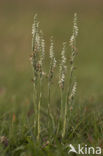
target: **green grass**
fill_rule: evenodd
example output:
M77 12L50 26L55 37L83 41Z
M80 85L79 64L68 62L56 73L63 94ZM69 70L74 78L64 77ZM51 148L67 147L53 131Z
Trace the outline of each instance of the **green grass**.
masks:
M65 138L61 141L59 137L57 139L55 136L55 132L52 131L52 128L49 134L47 133L46 135L46 131L42 132L40 144L37 144L36 141L34 134L33 123L34 116L31 108L27 106L29 104L28 103L22 106L18 105L15 107L15 111L7 112L6 113L2 113L0 120L1 124L0 125L1 132L0 133L1 136L4 135L8 138L8 145L6 148L4 144L0 145L0 154L5 156L7 152L8 155L38 155L49 155L53 156L54 154L58 156L61 155L67 155L67 151L65 148L69 143L75 145L80 143L82 145L88 144L88 146L102 146L103 140L102 141L103 133L102 135L103 127L102 116L103 112L100 105L97 109L97 101L93 102L93 99L91 99L80 104L80 101L76 101L74 106L73 111L68 111L71 113L69 114L68 129ZM12 120L13 112L15 112L16 118L13 122ZM45 118L43 119L42 117L43 127L47 126L46 125ZM3 112L2 107L1 108L2 112ZM47 145L45 143L49 142ZM32 102L30 105L32 106ZM28 112L29 109L29 114Z
M0 156L20 156L40 156L44 155L51 156L67 156L68 149L64 149L68 143L72 144L76 146L78 143L82 145L86 144L90 146L101 146L103 150L103 111L102 107L103 95L102 89L103 91L102 82L103 74L102 70L103 64L103 56L102 31L103 25L102 14L103 12L102 5L98 3L95 6L95 3L90 4L89 2L84 6L82 2L78 3L71 3L71 9L67 4L65 10L65 5L60 7L60 9L48 9L48 5L46 6L39 2L38 4L31 1L29 6L27 1L22 9L20 2L15 2L11 1L6 3L0 2L2 7L0 10L1 25L0 36L0 43L1 41L0 50L0 136L5 136L8 140L8 146L0 143ZM33 93L32 80L32 71L31 66L29 60L29 56L31 53L31 27L33 20L32 21L34 12L38 12L40 18L42 30L44 30L46 40L47 44L47 54L48 56L49 38L52 34L54 36L55 44L57 48L56 55L57 60L59 59L60 55L61 46L63 41L69 41L71 35L73 14L76 11L78 11L79 21L79 35L77 43L79 53L78 57L76 61L77 68L76 75L78 83L77 94L74 105L73 110L69 112L68 130L65 137L61 142L60 138L55 138L55 135L52 129L50 134L46 133L45 129L43 130L41 138L41 142L38 146L36 143L33 126L34 122L34 108L32 95ZM60 100L57 94L57 90L53 88L52 93L53 99L51 108L54 113L56 120L57 109L60 104ZM46 105L46 97L45 95L43 101L42 112L41 110L43 116L42 121L45 128L46 120L46 115L45 111ZM56 100L56 107L54 104L54 100ZM71 51L68 49L68 53ZM48 144L46 147L46 142ZM57 120L54 121L57 123Z

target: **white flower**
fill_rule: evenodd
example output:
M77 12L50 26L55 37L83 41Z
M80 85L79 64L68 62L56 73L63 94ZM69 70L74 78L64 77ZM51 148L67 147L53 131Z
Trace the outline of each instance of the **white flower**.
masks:
M66 43L64 41L63 46L63 48L61 52L61 61L59 73L59 82L60 86L64 87L65 75L66 67L65 63L66 65L66 60L65 53Z
M69 98L70 100L73 99L74 95L75 97L77 86L77 82L76 83L75 81L72 89L71 94Z
M56 66L56 64L57 62L55 58L53 60L53 68L57 67Z
M75 40L78 34L78 30L77 21L77 14L75 12L74 16L73 27L73 33L70 39L70 46L73 47Z
M39 34L40 33L36 33L35 43L36 42L37 43L37 47L39 51L41 50L41 46L40 41L41 43L41 38Z
M50 50L50 58L53 59L54 55L54 48L53 37L51 37Z
M74 16L74 25L73 28L74 30L74 34L77 38L78 32L77 19L77 13L75 13Z
M70 46L73 46L74 39L74 35L72 35L70 39Z
M61 62L63 66L66 62L65 51L66 46L66 42L63 43L63 48L61 54L61 56L62 62Z
M37 14L35 14L34 17L34 22L32 26L32 34L34 37L37 30Z
M36 38L36 34L38 31L38 26L37 17L37 13L34 17L34 22L32 26L32 48L34 52L35 42Z

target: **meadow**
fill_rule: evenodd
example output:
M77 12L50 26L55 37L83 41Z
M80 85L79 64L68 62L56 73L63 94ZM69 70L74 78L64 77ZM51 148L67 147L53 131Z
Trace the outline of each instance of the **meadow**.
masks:
M102 107L103 99L103 74L102 70L103 64L103 43L102 45L103 37L102 33L103 31L103 23L102 16L103 12L102 1L97 2L97 1L86 2L78 1L78 3L74 1L65 1L60 3L56 2L40 1L21 1L15 1L10 0L10 2L0 1L0 17L1 21L0 28L0 96L0 156L38 156L46 155L51 156L64 156L68 155L68 149L65 147L69 144L73 144L75 146L78 144L92 146L100 146L103 150L103 111ZM50 41L50 36L53 36L55 48L55 56L58 62L61 54L62 44L64 40L69 45L69 41L72 34L73 18L75 11L78 15L78 21L79 33L77 39L77 43L78 55L75 61L76 69L75 73L77 84L77 89L74 103L73 104L73 108L69 114L68 129L65 137L61 140L61 136L56 137L55 133L51 128L49 133L46 132L46 121L47 116L46 109L46 105L48 90L44 87L43 104L41 107L42 120L43 126L41 140L39 143L36 142L34 130L34 125L35 113L33 95L33 84L32 80L33 76L32 71L32 66L30 62L30 57L32 53L32 36L31 32L34 14L37 13L40 21L40 26L43 31L46 44L46 63L45 67L48 71L49 58L48 60ZM51 110L54 114L55 120L54 126L56 126L57 120L57 113L60 103L60 97L55 86L56 84L54 80L54 87L52 87L52 95ZM67 60L68 62L71 51L70 47L68 46L66 53ZM45 80L44 86L46 86L47 82Z

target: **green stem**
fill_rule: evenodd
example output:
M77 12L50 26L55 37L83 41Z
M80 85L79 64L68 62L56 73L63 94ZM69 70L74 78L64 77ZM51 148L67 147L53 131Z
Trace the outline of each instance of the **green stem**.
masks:
M61 89L61 107L60 118L62 121L63 111L63 89Z
M67 113L69 100L69 96L71 87L71 83L72 79L73 69L70 73L69 86L66 99L65 107L64 114L64 118L63 127L62 134L62 138L64 138L66 132L66 128L67 118Z
M61 101L60 112L60 116L57 128L57 136L59 131L60 129L60 125L62 128L62 124L61 126L63 119L62 121L63 113L63 90L62 87L60 91L61 93Z
M39 101L37 107L37 142L39 142L40 138L40 111L41 101L42 95L41 88L42 78L40 76L40 88Z
M36 88L36 84L34 82L34 90L33 94L34 106L34 112L35 116L34 121L34 133L36 133L37 125L37 110L36 101L37 97L36 99L37 95Z
M48 84L48 127L49 129L49 125L50 113L50 95L51 97L50 92L50 81Z
M63 127L62 134L62 138L64 138L66 132L66 128L67 118L67 101L65 104L64 117Z

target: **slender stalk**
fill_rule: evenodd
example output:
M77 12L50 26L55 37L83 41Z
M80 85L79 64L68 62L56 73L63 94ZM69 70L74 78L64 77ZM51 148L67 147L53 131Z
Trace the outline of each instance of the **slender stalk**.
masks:
M50 95L51 97L50 88L50 82L48 82L48 129L49 127L50 114L50 98L51 100Z
M50 95L51 97L50 92L50 81L48 84L48 115L50 115Z
M37 107L37 142L39 142L40 138L40 130L41 132L40 127L40 111L41 103L42 93L41 89L42 81L42 77L40 77L40 87L39 100Z
M37 99L36 101L37 97L36 95L37 95L35 83L34 86L33 91L34 89L33 95L34 107L34 113L35 117L34 122L34 133L36 133L37 125L37 107L36 103Z
M67 118L67 114L69 99L68 101L69 97L71 86L72 77L73 71L71 71L70 74L69 86L66 99L64 113L64 118L63 127L62 134L62 138L64 138L66 132L66 128Z
M62 134L62 138L64 138L66 131L67 116L68 104L69 101L68 100L70 92L71 87L72 75L73 71L70 72L69 86L66 99L64 113L64 118L63 127Z
M61 107L60 118L61 123L62 122L63 110L63 89L61 87Z
M58 134L61 126L62 128L62 125L61 125L63 121L62 119L63 115L63 89L61 87L60 91L61 99L60 111L60 115L58 124L57 129L57 136Z
M67 116L67 103L65 103L64 118L63 127L62 134L62 138L64 138L66 130L66 126Z

